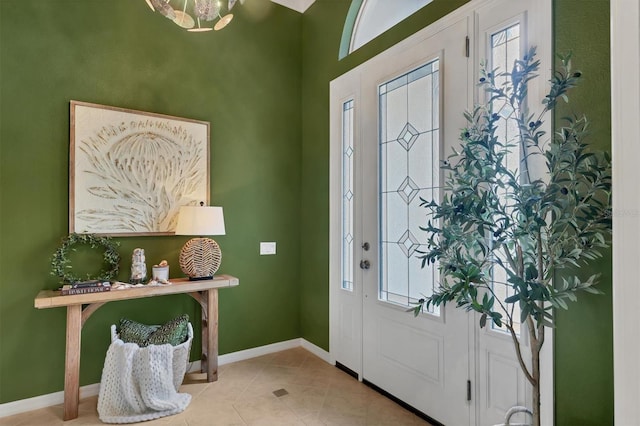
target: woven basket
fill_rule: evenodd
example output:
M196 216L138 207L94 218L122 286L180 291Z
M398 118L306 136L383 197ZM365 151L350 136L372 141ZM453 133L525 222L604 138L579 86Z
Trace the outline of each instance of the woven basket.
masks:
M190 321L187 325L188 332L186 341L179 345L173 347L173 384L177 392L184 378L189 361L190 351L193 338L193 329ZM112 342L119 339L119 335L117 332L116 325L111 325L111 340Z

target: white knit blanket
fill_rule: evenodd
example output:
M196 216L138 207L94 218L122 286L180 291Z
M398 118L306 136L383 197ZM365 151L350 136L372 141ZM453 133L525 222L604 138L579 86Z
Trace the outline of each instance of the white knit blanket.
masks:
M111 343L107 353L103 370L97 407L100 420L106 423L131 423L145 421L176 414L181 412L187 407L191 400L191 394L177 393L177 387L174 383L173 354L173 348L170 344L160 345L152 345L140 348L136 343L125 343L121 340L117 339Z

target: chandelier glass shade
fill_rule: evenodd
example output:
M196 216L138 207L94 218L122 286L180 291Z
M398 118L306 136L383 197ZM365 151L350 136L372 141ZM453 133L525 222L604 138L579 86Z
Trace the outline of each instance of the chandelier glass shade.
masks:
M191 32L202 32L223 29L233 18L233 14L230 12L238 1L242 4L245 0L145 0L148 6L154 11L159 13L172 21L177 25Z

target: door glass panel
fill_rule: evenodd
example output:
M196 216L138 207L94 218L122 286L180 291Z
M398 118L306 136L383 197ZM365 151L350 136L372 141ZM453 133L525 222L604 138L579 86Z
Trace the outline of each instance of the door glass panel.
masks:
M350 100L343 103L342 118L342 229L342 281L341 288L348 291L353 291L353 286L354 226L354 101Z
M512 71L514 61L520 58L520 24L518 23L507 28L492 34L490 51L491 69L499 69L495 76L496 86L501 87L509 77L503 74ZM519 138L518 126L514 116L513 108L508 103L495 101L493 105L494 111L501 117L497 122L497 129L496 134L499 141L503 143L513 143L505 162L507 167L511 170L519 169L519 164L521 157L521 147L518 142ZM497 298L503 300L513 294L513 289L507 282L507 276L505 271L499 267L495 267L493 273L493 281L492 286ZM514 321L514 329L518 334L521 326L516 320L520 318L520 310L518 305L514 305L513 317ZM510 196L505 188L498 191L499 195L505 199ZM506 328L500 328L492 324L492 329L507 332Z
M427 233L419 228L426 224L428 210L420 206L420 198L429 200L438 198L440 178L439 164L440 156L439 115L440 94L439 77L439 60L435 60L379 86L379 174L380 178L379 208L380 262L379 299L404 306L415 304L419 299L432 294L437 275L437 266L432 264L422 268L417 252L427 250Z

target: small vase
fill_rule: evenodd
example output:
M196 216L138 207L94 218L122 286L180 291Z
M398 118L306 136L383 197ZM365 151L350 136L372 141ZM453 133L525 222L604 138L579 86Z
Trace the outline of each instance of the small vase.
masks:
M169 279L169 266L158 266L154 265L152 268L152 278L157 281L162 282L168 281Z

